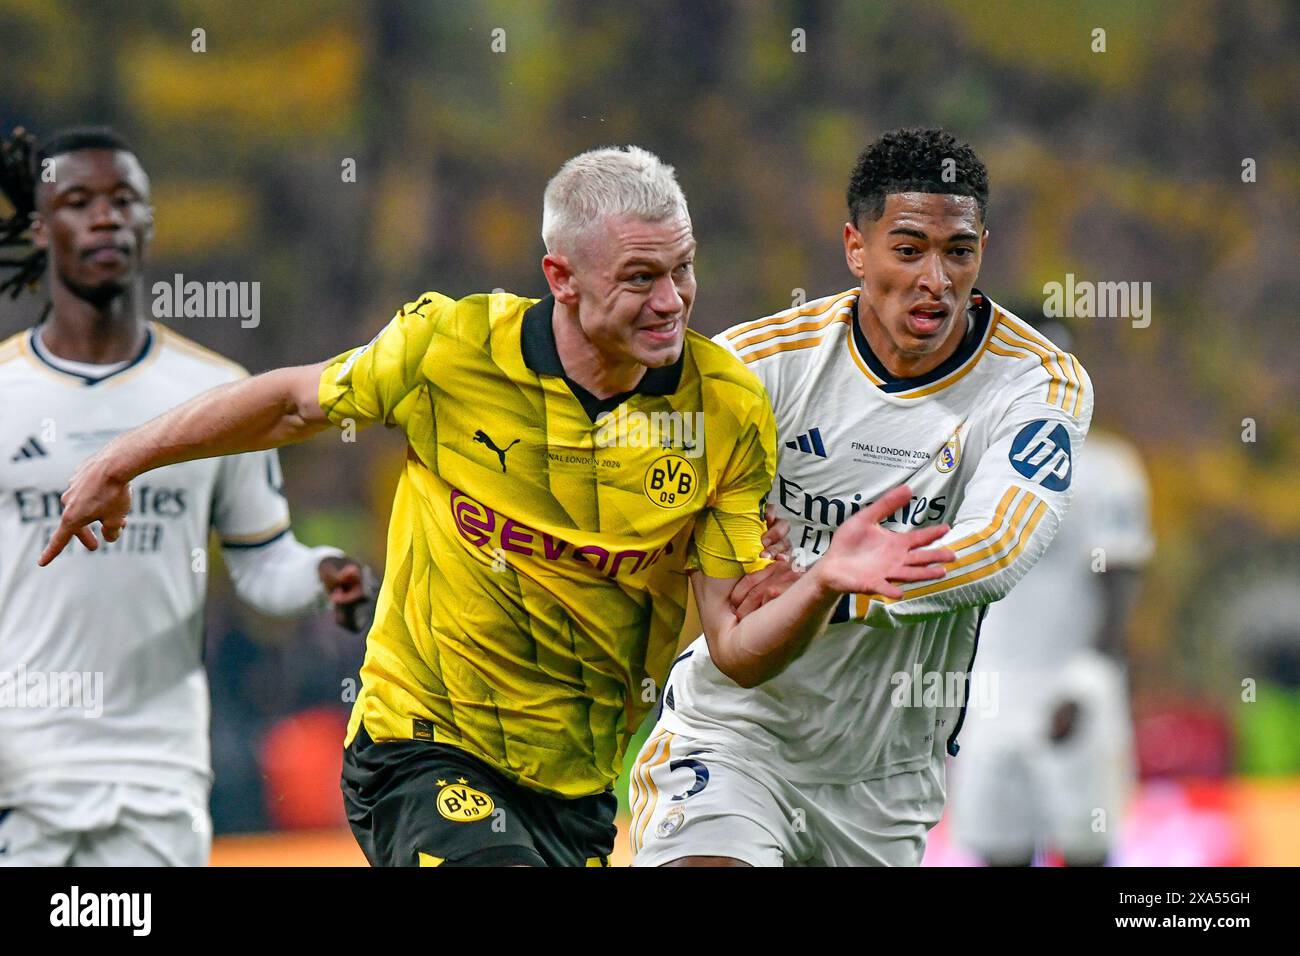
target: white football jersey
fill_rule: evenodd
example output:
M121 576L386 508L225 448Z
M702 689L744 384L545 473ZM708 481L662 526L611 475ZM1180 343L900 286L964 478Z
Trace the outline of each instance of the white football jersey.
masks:
M954 751L985 606L1005 596L1047 546L1070 503L1072 456L1086 436L1092 413L1092 385L1079 362L977 291L972 294L967 336L955 354L930 374L896 381L872 353L857 323L857 288L728 330L718 337L763 381L773 405L780 439L777 473L769 499L792 525L791 542L810 562L825 553L838 525L894 486L909 484L914 497L884 525L901 530L946 521L953 529L941 542L957 552L944 580L905 585L901 601L852 594L841 601L830 626L783 673L751 690L739 687L715 667L702 637L677 659L663 696L660 726L761 762L794 781L844 783L918 770Z
M1007 716L1018 710L1038 711L1038 704L1053 697L1056 677L1070 660L1097 647L1104 610L1101 575L1107 570L1140 567L1148 561L1156 546L1150 524L1148 483L1139 458L1128 442L1100 431L1090 437L1085 451L1075 456L1071 516L1037 564L1005 599L991 607L981 632L981 649L974 671L998 676L1000 715Z
M172 465L143 474L131 482L132 506L122 537L91 552L75 539L48 568L35 564L60 519L61 495L78 465L114 437L208 389L247 375L238 365L152 322L142 351L124 367L97 379L58 369L31 329L0 343L0 659L0 795L31 783L74 780L140 783L206 795L210 781L208 689L202 659L209 530L214 527L224 547L257 546L286 533L290 520L274 452L265 452Z

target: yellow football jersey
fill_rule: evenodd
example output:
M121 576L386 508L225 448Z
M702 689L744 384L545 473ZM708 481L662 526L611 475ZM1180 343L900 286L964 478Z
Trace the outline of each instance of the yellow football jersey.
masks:
M526 787L567 798L589 795L610 788L621 767L626 743L662 689L683 620L691 568L715 577L736 577L761 567L762 507L774 476L776 437L771 405L759 380L722 347L688 331L681 358L672 366L648 370L634 392L599 401L564 375L552 328L553 299L535 300L499 293L456 300L428 292L405 307L369 345L337 356L321 376L319 402L334 424L383 422L402 428L408 440L407 461L394 498L384 578L347 742L363 722L373 740L428 739L462 748Z

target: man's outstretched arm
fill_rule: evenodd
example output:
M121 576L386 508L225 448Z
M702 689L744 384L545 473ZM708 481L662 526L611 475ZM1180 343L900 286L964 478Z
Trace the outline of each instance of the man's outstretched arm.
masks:
M911 491L905 486L891 490L839 528L827 553L782 593L740 619L729 598L737 580L713 578L698 572L691 577L711 658L718 669L743 687L752 687L777 675L804 652L810 641L823 631L842 593L871 593L893 598L903 595L897 584L941 579L945 573L943 563L953 560L953 553L945 548L927 548L949 530L946 524L899 533L884 530L880 523L910 499Z
M326 428L329 423L318 399L320 380L328 362L315 365L283 368L215 388L118 437L79 466L62 498L64 508L61 520L37 564L44 566L54 559L75 535L91 551L99 546L90 524L100 520L106 542L118 539L131 504L127 484L138 475L169 464L272 448L301 441Z

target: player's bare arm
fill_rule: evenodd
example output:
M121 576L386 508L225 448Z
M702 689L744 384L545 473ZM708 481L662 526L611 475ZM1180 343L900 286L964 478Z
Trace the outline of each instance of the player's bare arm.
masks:
M75 536L91 551L99 547L91 523L100 520L105 541L115 541L123 529L130 506L129 482L139 475L159 467L192 460L267 449L302 441L327 427L328 420L317 399L319 380L327 363L279 369L212 389L133 430L123 433L79 466L62 498L64 509L61 521L37 564L47 566Z
M897 584L943 578L943 563L955 560L951 550L927 548L950 530L946 524L900 533L885 530L880 524L912 496L905 485L889 492L841 526L828 552L807 572L800 575L781 593L741 619L729 600L738 580L693 575L693 585L710 654L717 668L741 686L753 687L783 671L825 627L840 596L847 593L868 593L896 599L903 595Z

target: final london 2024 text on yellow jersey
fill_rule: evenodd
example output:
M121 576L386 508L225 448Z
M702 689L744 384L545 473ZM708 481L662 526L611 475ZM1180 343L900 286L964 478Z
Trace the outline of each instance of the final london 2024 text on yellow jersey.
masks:
M334 424L383 422L402 428L410 444L391 513L385 576L347 737L350 743L362 723L375 741L425 739L460 747L531 789L567 798L599 793L611 786L621 767L625 745L662 688L684 619L690 569L724 579L761 568L762 506L774 474L776 434L768 398L760 382L722 347L688 331L680 360L670 366L648 370L634 392L601 402L564 376L551 326L554 302L496 293L455 300L430 292L405 306L371 344L335 357L321 377L319 401Z

